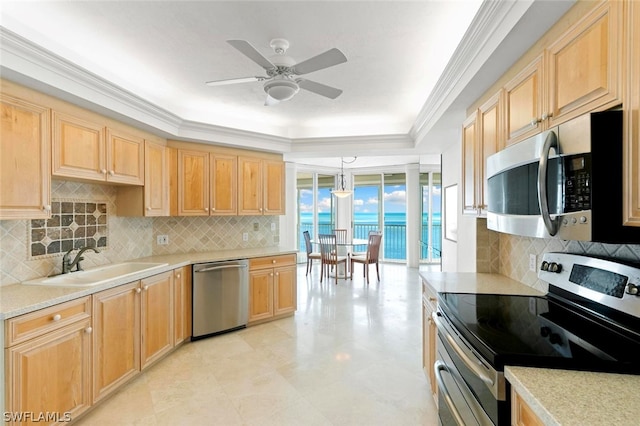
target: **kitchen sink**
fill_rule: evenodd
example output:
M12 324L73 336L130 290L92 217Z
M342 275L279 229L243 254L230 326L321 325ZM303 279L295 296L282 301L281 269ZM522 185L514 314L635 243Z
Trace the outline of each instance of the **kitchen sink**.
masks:
M143 272L150 272L168 265L167 263L137 262L126 262L102 266L82 271L75 272L49 277L45 277L33 280L23 282L23 284L30 285L41 285L71 287L89 287L105 283L105 282L130 276Z

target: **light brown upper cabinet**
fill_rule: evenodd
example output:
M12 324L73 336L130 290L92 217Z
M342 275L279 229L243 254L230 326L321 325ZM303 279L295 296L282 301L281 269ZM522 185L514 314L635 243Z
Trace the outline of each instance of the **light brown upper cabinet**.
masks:
M5 93L0 93L1 120L0 127L0 182L0 219L28 219L49 218L51 213L50 198L50 110L11 96Z
M624 155L623 171L624 201L623 218L625 226L640 226L640 76L640 2L629 1L625 2L626 12L626 23L627 33L625 39L625 60L626 64L624 100Z
M542 130L542 122L540 118L543 113L544 96L543 79L543 65L542 56L539 56L520 72L504 86L505 98L504 125L507 139L505 144L509 145L518 142L538 133Z
M488 157L502 149L504 142L502 116L503 95L501 90L493 96L482 105L464 122L463 127L462 161L463 183L463 213L468 214L486 215L487 188L486 162Z
M169 216L169 187L169 172L168 151L167 147L161 144L148 141L145 141L144 162L144 187L125 185L118 186L117 195L118 216L143 216L150 217Z
M622 16L623 1L609 1L603 3L587 14L547 49L549 94L547 110L542 113L548 115L548 128L587 112L612 107L621 103L621 83L620 66L623 29Z
M505 85L505 111L506 145L515 143L587 112L607 109L621 103L621 50L623 34L622 13L623 1L603 2L586 14Z
M463 122L462 137L462 185L463 207L463 213L470 214L477 214L476 185L476 161L477 127L477 111L475 111Z
M238 158L239 169L238 172L238 196L239 200L238 215L275 215L284 214L285 208L285 193L284 189L285 181L285 170L283 161L271 160L242 156Z
M237 157L232 155L220 155L204 151L178 149L177 154L177 215L184 216L233 215L237 214Z
M108 129L102 125L88 120L53 110L53 175L66 178L125 184L144 185L144 139L118 130Z

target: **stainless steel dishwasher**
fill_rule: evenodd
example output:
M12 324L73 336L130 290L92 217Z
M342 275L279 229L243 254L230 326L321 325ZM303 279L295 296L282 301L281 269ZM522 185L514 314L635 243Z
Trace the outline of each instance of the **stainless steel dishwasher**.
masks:
M248 319L248 296L249 290L248 267L248 260L234 260L228 261L194 264L192 268L193 272L192 329L192 336L194 340L216 334L246 327Z

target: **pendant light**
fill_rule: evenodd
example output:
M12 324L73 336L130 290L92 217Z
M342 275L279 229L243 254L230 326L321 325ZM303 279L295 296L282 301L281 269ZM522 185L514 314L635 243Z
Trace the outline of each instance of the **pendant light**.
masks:
M345 162L341 156L341 171L339 177L340 181L339 185L339 189L336 189L330 192L338 198L345 198L351 195L352 191L345 188L344 164ZM354 157L354 159L348 163L350 164L353 163L357 157Z

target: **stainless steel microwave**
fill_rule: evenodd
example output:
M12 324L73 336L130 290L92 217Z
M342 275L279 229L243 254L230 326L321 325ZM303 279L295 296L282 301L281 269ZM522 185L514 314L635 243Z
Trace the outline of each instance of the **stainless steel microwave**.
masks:
M489 229L506 233L531 237L614 243L640 243L640 227L623 227L623 175L622 110L613 110L583 115L509 147L487 158L488 200L487 225Z

